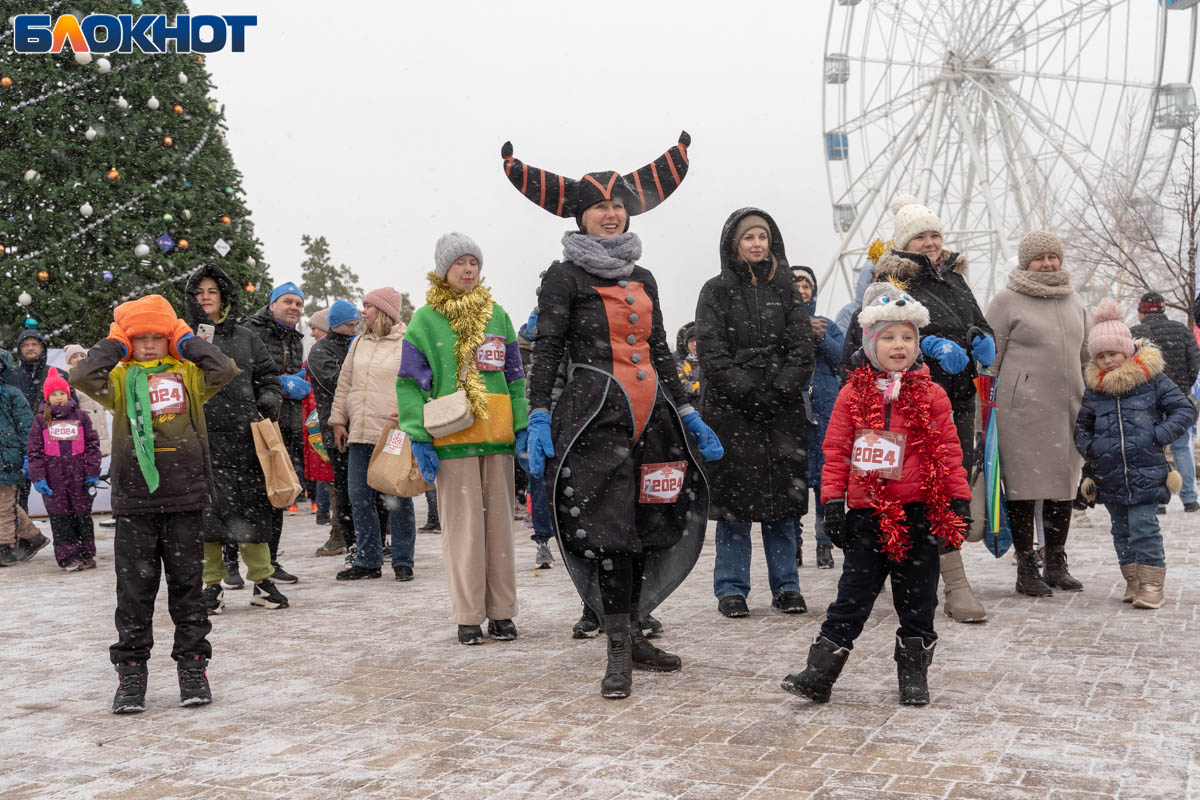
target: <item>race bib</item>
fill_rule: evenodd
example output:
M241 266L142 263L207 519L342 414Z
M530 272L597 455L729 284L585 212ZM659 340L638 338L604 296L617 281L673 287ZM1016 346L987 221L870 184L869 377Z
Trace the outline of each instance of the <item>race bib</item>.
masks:
M506 352L506 342L504 337L496 335L488 335L482 345L476 351L476 366L479 371L500 371L504 369Z
M80 438L81 431L80 426L77 422L71 421L52 421L49 425L47 430L51 440L62 441L73 441Z
M687 465L686 461L644 464L641 468L641 485L639 503L648 504L667 504L675 502L683 488Z
M905 434L867 429L861 429L856 432L851 459L851 475L870 475L892 480L901 478L905 443Z
M394 430L389 435L383 449L384 453L397 456L401 455L406 436L404 432L399 430Z
M167 414L176 414L187 413L187 397L182 377L178 373L170 372L164 372L147 376L152 417L157 417Z

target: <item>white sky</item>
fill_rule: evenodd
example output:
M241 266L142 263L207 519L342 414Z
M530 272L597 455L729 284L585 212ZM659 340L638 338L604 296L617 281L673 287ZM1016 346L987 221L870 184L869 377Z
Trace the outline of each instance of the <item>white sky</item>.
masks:
M444 231L459 230L476 239L484 253L483 278L518 326L533 306L539 273L561 254L559 238L574 222L555 218L521 196L504 177L499 147L508 138L524 162L574 178L589 170L634 170L674 144L681 128L692 134L691 168L682 186L665 204L631 222L644 244L643 264L655 273L662 293L668 338L692 316L699 289L719 268L717 249L721 225L732 210L754 204L771 213L782 228L790 262L825 268L837 249L825 173L821 111L823 54L828 3L815 0L676 3L616 0L595 4L540 0L463 0L434 4L361 2L348 6L257 0L252 7L213 0L192 0L191 13L258 13L258 26L248 31L246 53L216 53L208 58L217 100L225 105L229 144L245 179L246 198L275 281L299 280L302 233L327 236L334 259L359 273L364 290L390 284L422 305L435 242ZM839 285L819 305L829 315L848 299Z

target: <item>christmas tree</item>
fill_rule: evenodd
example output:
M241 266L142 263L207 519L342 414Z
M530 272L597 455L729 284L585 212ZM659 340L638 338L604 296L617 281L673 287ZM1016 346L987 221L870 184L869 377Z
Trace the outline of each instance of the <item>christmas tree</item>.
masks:
M0 277L0 347L12 347L19 329L33 319L55 347L74 341L87 346L106 336L116 304L150 293L164 294L180 312L186 276L202 263L217 263L243 290L241 308L251 310L264 303L270 286L241 188L241 178L224 140L223 109L210 98L211 85L202 54L74 53L68 43L59 54L16 54L13 50L13 15L31 12L28 2L0 0ZM56 19L59 14L188 14L186 4L178 0L82 0L72 3L47 3L37 10Z

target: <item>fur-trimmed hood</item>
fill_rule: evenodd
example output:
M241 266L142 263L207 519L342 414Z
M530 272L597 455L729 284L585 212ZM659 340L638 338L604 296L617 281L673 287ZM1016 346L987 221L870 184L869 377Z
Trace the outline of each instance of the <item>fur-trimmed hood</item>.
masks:
M898 250L892 250L879 258L874 271L876 281L892 278L899 281L906 281L912 279L924 268L933 274L938 274L933 265L925 255ZM943 249L942 254L942 263L951 263L953 271L961 275L966 275L967 263L964 255Z
M1123 396L1139 386L1148 382L1164 370L1164 361L1161 351L1153 343L1146 339L1135 339L1136 350L1134 354L1121 365L1107 372L1102 372L1095 362L1089 362L1084 371L1085 382L1088 388L1099 393L1115 396Z

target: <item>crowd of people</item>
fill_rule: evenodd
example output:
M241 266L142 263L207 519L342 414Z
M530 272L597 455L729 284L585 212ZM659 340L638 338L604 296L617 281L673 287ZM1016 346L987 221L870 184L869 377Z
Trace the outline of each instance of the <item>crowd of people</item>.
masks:
M694 569L709 520L717 522L713 582L717 613L734 619L749 615L752 525L760 525L772 608L802 614L803 517L813 508L816 568L843 571L802 670L783 678L783 689L825 703L887 578L899 621L894 652L901 704L928 704L927 673L937 642L934 619L942 583L945 613L960 623L982 622L988 616L968 582L960 550L981 510L976 376L995 375L999 455L1017 565L1015 592L1034 597L1084 589L1068 569L1067 542L1075 505L1102 502L1108 511L1127 603L1150 610L1164 604L1165 558L1158 518L1175 492L1189 513L1198 510L1191 442L1200 354L1192 330L1167 318L1160 294L1143 294L1132 331L1112 300L1090 313L1073 288L1061 242L1044 230L1023 237L1017 265L983 311L965 278L966 257L944 247L939 217L911 196L897 199L891 246L862 268L855 300L831 319L816 315L817 274L790 262L775 218L758 207L735 210L721 229L714 275L700 290L695 316L668 345L658 289L630 220L667 200L688 174L687 133L671 149L633 173L593 172L576 181L527 165L502 148L504 173L515 188L541 209L576 223L562 238L563 257L542 273L535 308L519 329L483 284L483 250L467 234L447 233L436 242L426 301L405 324L397 290L379 286L356 304L340 299L308 320L316 344L304 354L303 292L291 281L275 286L262 309L244 315L233 280L214 264L188 276L182 317L162 296L150 295L116 306L108 337L88 347L66 345L69 379L47 365L46 338L30 327L0 360L0 567L27 561L49 543L25 513L30 489L44 496L57 562L66 572L96 567L91 503L107 457L114 519L118 639L109 652L119 678L113 713L144 710L155 594L165 571L182 706L209 703L210 617L223 613L226 590L253 583L250 605L276 611L290 605L279 586L300 581L278 562L285 511L269 502L251 424L274 420L328 538L316 555L347 557L338 581L378 579L389 556L396 581L413 581L416 526L413 499L376 490L369 477L373 456L397 434L428 489L426 530L439 530L457 640L466 646L518 638L513 524L518 502L528 502L540 568L554 564L551 538L583 603L572 636L604 636L608 657L599 692L608 699L631 695L634 669L679 671L683 660L649 641L664 628L653 613Z

